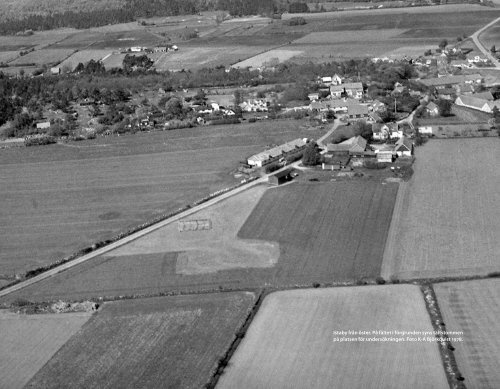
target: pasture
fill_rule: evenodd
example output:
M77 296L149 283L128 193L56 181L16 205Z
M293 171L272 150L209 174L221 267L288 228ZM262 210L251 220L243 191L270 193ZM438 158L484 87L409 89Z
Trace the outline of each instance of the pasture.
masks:
M0 51L19 51L28 49L33 47L38 50L61 41L74 34L79 30L68 28L62 28L62 29L43 31L36 31L33 35L25 36L0 36Z
M383 341L384 335L374 335L371 331L429 331L433 330L419 287L410 285L391 285L325 289L296 290L272 293L266 297L245 336L218 382L217 389L244 387L248 389L257 388L403 388L449 388L436 342L406 341L406 336L392 336L400 341ZM336 335L334 331L350 331L367 332L362 338L375 340L358 341L359 335ZM339 341L343 339L356 339L352 341Z
M265 285L283 286L319 282L350 281L379 275L385 242L398 185L361 182L295 184L267 190L258 186L189 216L185 221L209 220L212 228L207 230L179 232L177 223L163 227L101 256L6 296L4 301L12 301L19 297L39 301L50 301L60 299L78 300L82 298L181 291L213 290L222 287L259 287Z
M84 64L92 60L97 61L102 59L113 52L109 50L83 50L76 52L68 58L59 64L60 67L64 69L70 69L72 72L80 62Z
M35 64L39 66L46 65L55 65L59 63L67 58L73 54L74 50L70 49L44 49L33 51L23 56L21 56L10 62L9 65L16 66L28 65Z
M123 66L123 61L126 55L127 54L109 54L111 55L106 55L103 59L102 64L103 62L104 67L108 70L115 68L122 68ZM135 54L142 55L142 53L141 53L137 53Z
M32 315L12 313L0 310L0 332L2 336L0 343L0 388L23 388L37 371L43 367L59 349L63 345L90 319L91 313L38 314Z
M474 138L475 139L431 140L424 146L417 149L414 167L415 172L405 192L403 201L404 205L395 228L397 232L394 243L396 248L394 254L384 259L383 276L388 277L392 274L401 277L430 277L444 275L470 275L483 274L500 269L498 262L500 246L497 236L500 217L500 209L497 205L500 200L499 184L500 176L499 170L491 167L498 165L498 145L496 139Z
M488 51L493 45L497 46L500 46L500 23L497 22L492 26L487 29L482 33L480 34L479 38L481 42ZM497 50L500 49L500 47L498 47Z
M277 64L285 61L289 59L302 53L301 51L294 50L274 49L269 51L262 53L250 58L232 65L232 67L237 68L247 68L245 67L257 68L263 66L267 63L275 62L273 66Z
M172 211L214 192L239 182L231 174L241 160L263 149L266 145L277 144L299 137L317 138L322 134L322 130L305 130L301 127L305 122L284 120L226 126L215 126L104 138L88 141L53 145L45 147L4 149L0 155L3 184L0 188L2 200L1 211L2 219L8 221L0 226L0 273L9 274L20 273L37 266L49 264L97 241L104 240L160 214Z
M455 349L455 355L459 369L465 378L464 382L468 388L494 389L500 387L500 371L498 367L498 355L500 351L500 339L498 335L498 317L500 317L500 306L498 298L500 294L500 279L468 281L443 283L434 285L441 311L448 331L463 331L463 342L452 342Z
M171 52L163 53L155 60L154 67L159 71L169 71L187 69L199 69L204 67L227 66L259 53L268 49L268 46L251 46L225 45L216 46L210 45L195 45L193 43L187 46L182 45L178 52Z
M71 387L76 388L166 388L201 388L210 378L220 357L225 353L256 299L252 292L206 295L182 296L145 299L106 303L79 332L65 344L31 380L27 386L49 388Z

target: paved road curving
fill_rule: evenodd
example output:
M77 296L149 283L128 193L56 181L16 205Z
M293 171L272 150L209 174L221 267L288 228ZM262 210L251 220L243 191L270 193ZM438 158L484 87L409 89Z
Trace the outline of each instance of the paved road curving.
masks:
M499 17L486 25L471 35L471 37L473 41L486 57L490 59L497 69L500 69L500 63L491 53L489 49L485 48L481 41L479 39L479 35L483 32L488 28L500 21L500 17Z

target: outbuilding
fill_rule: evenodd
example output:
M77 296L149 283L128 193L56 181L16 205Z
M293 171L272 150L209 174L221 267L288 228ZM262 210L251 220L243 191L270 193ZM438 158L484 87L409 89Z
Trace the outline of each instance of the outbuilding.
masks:
M276 173L269 176L268 180L269 184L274 185L280 185L285 183L291 180L292 178L290 172L291 174L291 169L286 169L284 170Z

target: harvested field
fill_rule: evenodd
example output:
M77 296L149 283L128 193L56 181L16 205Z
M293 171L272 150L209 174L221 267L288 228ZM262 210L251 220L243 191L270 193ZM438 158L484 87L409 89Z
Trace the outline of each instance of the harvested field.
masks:
M85 325L81 331L62 347L59 351L29 382L29 386L40 388L59 388L63 387L80 388L166 388L201 388L209 380L218 360L226 351L254 303L255 294L244 292L240 293L222 293L211 295L182 296L124 301L104 304L101 310Z
M439 10L438 7L429 7L436 10L429 14L427 7L420 7L400 9L394 9L312 14L307 17L314 17L307 25L311 33L292 42L286 49L303 51L302 55L294 58L294 61L306 61L312 58L321 61L327 61L333 58L372 57L381 57L385 56L396 57L422 55L427 48L435 47L444 37L451 41L464 34L469 35L500 15L500 11L486 11L480 8L474 8L473 12L459 12L455 6Z
M62 68L68 68L73 71L80 62L84 64L92 60L97 61L102 59L113 52L109 50L82 50L75 53L58 65Z
M107 239L132 226L138 225L161 213L170 212L216 191L239 182L230 172L237 167L239 161L263 149L266 145L279 143L300 137L317 138L323 131L301 129L305 122L284 120L226 126L214 126L116 137L100 138L96 140L33 148L14 148L2 150L0 157L3 183L0 187L2 219L9 222L0 226L0 273L7 274L22 272L36 266L51 263L94 242Z
M400 388L449 388L436 342L406 341L405 337L395 336L402 341L358 341L358 335L335 336L333 331L368 331L362 338L383 339L384 335L372 335L372 331L433 331L419 287L407 285L392 285L343 288L298 290L274 293L267 296L233 357L217 385L218 389L239 387L243 384L246 389L259 388ZM341 342L340 338L357 340Z
M106 69L109 70L115 68L122 68L123 66L123 61L126 55L127 54L109 54L111 55L107 55L104 57L102 62ZM138 55L142 55L142 53L137 53Z
M243 46L229 45L227 46L193 46L181 47L178 52L173 52L163 53L155 62L154 66L159 71L190 69L197 69L205 67L213 67L221 65L227 66L259 53L268 49L268 46Z
M499 302L500 290L500 279L481 280L444 283L434 285L441 311L448 331L463 331L463 342L451 342L456 349L455 355L459 369L464 377L467 388L492 389L500 387L500 373L498 357L500 350L500 339L498 335L498 319L500 315L500 306Z
M239 68L243 68L250 67L254 68L262 66L267 62L276 60L279 62L283 62L293 57L302 53L301 51L293 50L274 49L264 53L256 55L256 56L235 64L231 67Z
M0 311L0 331L2 335L0 351L0 388L22 388L45 364L87 321L91 317L90 313L39 314L33 315L18 314Z
M159 37L144 30L127 30L129 31L108 32L101 35L98 40L91 45L88 49L124 49L133 46L156 46L161 40Z
M65 59L71 55L75 51L72 49L45 49L41 50L36 50L18 58L11 62L9 65L18 66L26 64L35 64L39 66L44 65L53 65L57 64Z
M500 217L499 195L500 172L490 167L498 165L498 145L495 139L473 138L475 139L432 140L417 150L415 167L415 172L406 192L396 239L394 243L396 248L394 255L384 259L383 276L388 277L392 274L401 277L430 277L444 275L466 275L483 274L499 269L498 256L500 245L497 236Z
M19 51L28 49L33 47L38 50L65 39L69 36L74 35L78 30L70 28L62 28L62 29L43 31L36 31L33 35L25 36L0 36L0 51Z
M191 231L179 232L178 225L167 226L133 241L111 252L6 296L3 300L10 301L20 297L32 300L80 299L92 297L155 293L178 290L212 290L221 287L257 287L265 285L289 285L350 280L378 276L391 215L397 184L357 183L333 183L296 184L274 189L268 189L255 207L263 189L257 187L193 215L185 220L211 220L212 229L205 231Z
M0 53L0 63L5 63L10 61L20 55L18 51L3 51L1 52Z

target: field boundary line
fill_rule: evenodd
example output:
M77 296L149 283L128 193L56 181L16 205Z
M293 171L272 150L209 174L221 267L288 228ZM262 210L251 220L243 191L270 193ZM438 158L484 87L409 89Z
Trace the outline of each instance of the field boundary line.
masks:
M403 208L404 200L407 194L408 188L408 183L403 181L399 185L395 203L393 210L392 217L387 237L382 260L381 275L384 279L388 279L395 273L395 248L397 244L397 239L399 230L401 223L401 216L403 212Z
M202 203L156 223L141 230L133 233L116 241L75 259L71 260L26 280L0 290L0 297L2 297L36 283L80 264L84 262L135 240L154 231L208 207L259 184L267 183L268 174L249 183L237 187L219 195ZM289 168L289 165L283 169ZM275 174L276 172L270 173Z

